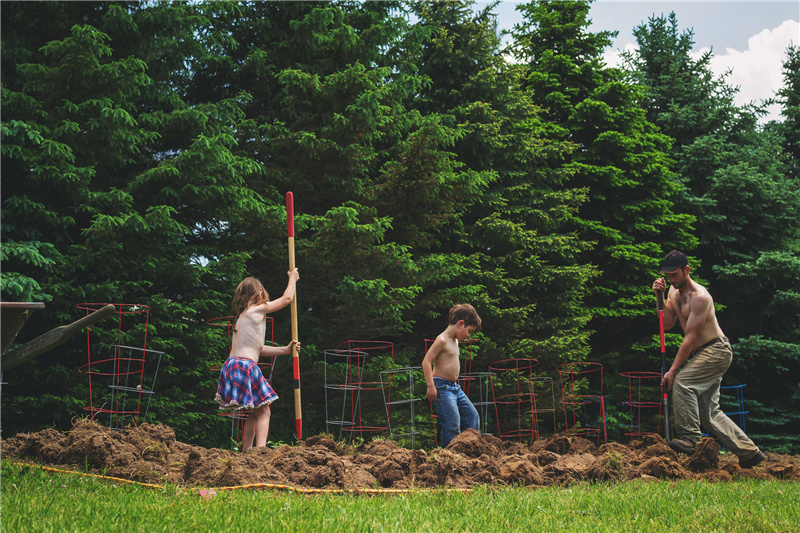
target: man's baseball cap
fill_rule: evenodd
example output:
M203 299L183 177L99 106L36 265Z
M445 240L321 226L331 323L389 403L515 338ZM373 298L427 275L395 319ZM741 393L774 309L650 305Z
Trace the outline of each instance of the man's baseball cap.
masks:
M660 273L673 273L688 265L688 260L685 254L676 250L674 250L666 255L663 261L662 259Z

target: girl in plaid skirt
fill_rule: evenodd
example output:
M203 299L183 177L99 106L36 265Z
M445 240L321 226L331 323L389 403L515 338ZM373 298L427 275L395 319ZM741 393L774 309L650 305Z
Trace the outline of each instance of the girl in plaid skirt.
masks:
M230 354L222 367L215 399L220 405L220 409L252 409L245 421L243 431L243 452L251 449L255 438L255 446L266 446L270 417L270 404L278 398L274 391L263 375L257 364L260 356L274 356L284 354L291 354L295 340L284 347L272 347L264 344L266 332L266 315L283 308L290 304L295 294L295 286L299 278L298 269L288 272L289 281L284 294L278 299L271 301L261 282L253 277L248 277L240 283L236 290L233 302L234 313L238 316L234 322Z

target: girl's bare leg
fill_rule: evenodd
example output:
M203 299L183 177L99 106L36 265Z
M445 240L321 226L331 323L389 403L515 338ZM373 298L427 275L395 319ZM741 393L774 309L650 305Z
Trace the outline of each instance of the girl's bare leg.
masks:
M243 431L243 435L242 452L245 452L251 448L253 444L253 440L256 432L256 422L255 411L249 414L244 423Z
M255 446L266 446L269 429L271 410L269 405L265 405L254 411L253 414L258 413L255 424Z
M250 413L245 421L243 432L243 440L242 451L244 452L250 449L253 445L253 441L255 438L255 447L266 446L269 427L271 410L269 405L265 405L254 410Z

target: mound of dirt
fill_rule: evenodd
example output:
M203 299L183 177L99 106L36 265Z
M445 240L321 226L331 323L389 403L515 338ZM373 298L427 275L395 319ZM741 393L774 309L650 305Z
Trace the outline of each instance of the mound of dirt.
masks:
M377 439L356 447L344 445L325 435L312 436L296 446L254 448L243 454L221 449L208 449L177 442L173 428L149 423L114 431L87 420L79 420L69 432L63 433L50 429L32 434L19 434L1 442L3 457L37 462L64 469L85 471L87 467L94 473L142 482L197 487L225 487L256 484L290 485L299 488L340 489L349 490L383 488L395 489L440 487L469 488L479 484L539 486L558 485L566 486L576 480L691 479L726 481L741 478L800 480L800 457L767 453L767 460L754 469L741 469L733 454L719 455L719 445L712 439L704 439L692 456L678 456L661 437L650 435L626 445L614 442L597 447L586 439L559 435L549 440L538 440L531 445L505 441L469 430L456 437L447 448L429 451L401 449L394 441Z

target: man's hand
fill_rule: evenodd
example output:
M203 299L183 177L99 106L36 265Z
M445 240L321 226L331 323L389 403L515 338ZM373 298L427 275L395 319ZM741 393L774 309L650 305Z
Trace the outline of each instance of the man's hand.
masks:
M672 386L675 376L676 372L671 370L667 372L666 372L663 377L661 381L661 385L667 384L667 390L671 390Z
M658 278L653 282L652 289L657 292L661 292L665 291L667 286L665 281L664 278Z
M435 386L428 386L427 389L426 396L429 401L435 401L437 398L437 390Z
M296 341L292 340L286 347L287 351L286 353L291 355L293 353L293 349L294 345L296 345L298 354L300 353L301 345L300 341Z

